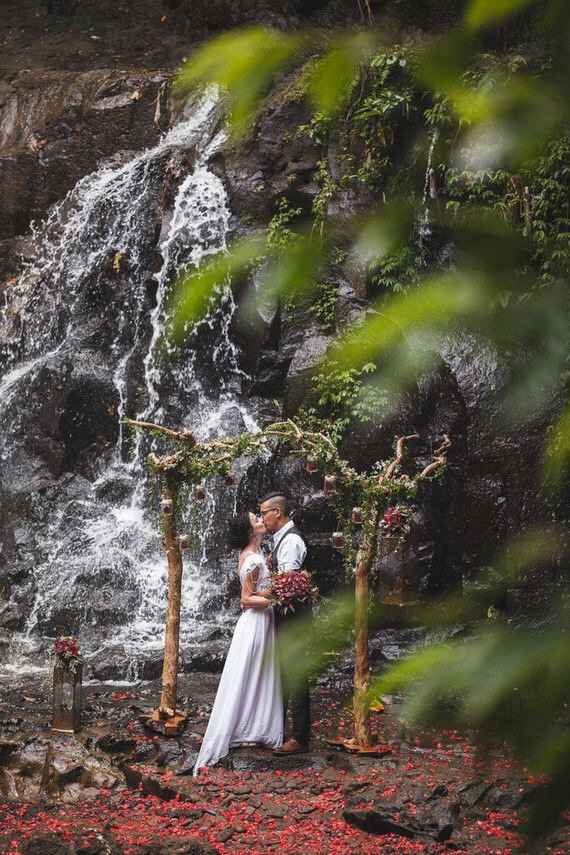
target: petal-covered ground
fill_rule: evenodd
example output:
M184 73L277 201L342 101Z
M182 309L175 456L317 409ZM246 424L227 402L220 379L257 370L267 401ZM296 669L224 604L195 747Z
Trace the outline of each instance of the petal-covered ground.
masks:
M456 732L410 733L402 718L402 706L388 697L385 711L373 714L373 729L391 752L382 757L355 757L329 748L325 738L351 730L350 709L336 685L322 684L314 692L314 737L311 753L283 759L261 749L246 748L235 751L226 767L210 770L193 779L189 771L204 729L217 680L215 675L184 677L184 690L194 699L189 724L182 738L168 740L145 729L142 711L158 692L152 683L127 690L98 685L87 687L86 727L80 735L53 737L46 728L47 700L40 697L19 724L20 732L0 740L0 831L0 854L21 855L184 855L188 853L315 853L319 855L413 853L512 853L524 843L520 830L524 809L539 784L514 765L505 748L480 753L472 742ZM570 854L570 827L565 823L546 843L550 855ZM16 698L13 694L0 708L5 713ZM20 697L32 703L33 687Z

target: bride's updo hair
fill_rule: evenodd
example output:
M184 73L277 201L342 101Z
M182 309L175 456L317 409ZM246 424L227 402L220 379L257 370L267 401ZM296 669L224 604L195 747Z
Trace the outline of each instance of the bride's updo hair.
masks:
M252 534L252 528L248 511L233 517L229 524L229 543L232 548L241 550L249 544Z

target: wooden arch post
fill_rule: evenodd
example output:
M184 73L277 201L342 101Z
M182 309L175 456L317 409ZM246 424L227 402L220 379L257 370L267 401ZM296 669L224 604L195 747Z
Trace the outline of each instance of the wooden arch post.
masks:
M164 656L162 673L160 706L152 714L151 719L155 722L161 722L165 736L173 736L177 735L186 719L186 714L182 711L177 710L177 679L179 656L181 593L183 566L182 555L177 531L176 520L177 486L176 477L168 473L163 476L164 480L161 498L161 513L164 539L163 543L167 558L168 572L168 601L165 631Z

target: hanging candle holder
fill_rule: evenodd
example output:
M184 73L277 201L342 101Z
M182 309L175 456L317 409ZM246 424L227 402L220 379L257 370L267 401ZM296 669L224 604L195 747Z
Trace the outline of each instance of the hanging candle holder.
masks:
M363 512L361 507L354 506L352 510L351 516L351 520L353 524L358 525L362 525L364 521Z
M345 534L341 531L336 531L332 533L331 540L334 548L340 550L344 549L346 542Z
M187 535L180 535L178 539L180 549L183 550L187 550L189 547L189 539Z
M324 475L323 490L325 496L329 496L333 495L336 491L337 477L336 475Z
M161 509L164 514L173 514L173 500L169 498L163 498L161 501Z
M308 458L305 465L305 469L307 473L312 474L318 470L318 466L317 461L313 458Z
M200 484L195 487L194 494L194 499L201 501L206 498L206 491L205 486Z

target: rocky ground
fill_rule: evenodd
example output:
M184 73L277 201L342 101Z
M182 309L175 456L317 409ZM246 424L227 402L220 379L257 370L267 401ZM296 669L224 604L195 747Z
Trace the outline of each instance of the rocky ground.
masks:
M19 855L189 855L193 853L263 853L278 850L283 852L342 853L511 853L524 843L519 833L525 810L539 784L516 766L503 748L481 754L470 740L454 732L411 733L402 718L401 698L385 698L385 711L374 713L373 728L385 750L384 756L362 758L335 751L326 744L327 737L349 732L348 678L336 670L334 680L323 678L314 691L314 738L309 755L277 759L265 749L237 749L222 766L193 778L190 772L207 720L218 679L213 673L181 676L180 697L190 714L187 730L179 739L166 739L145 728L145 715L159 699L158 683L124 686L93 682L85 687L84 729L76 737L50 733L48 691L36 678L2 688L0 710L0 853ZM560 827L543 846L552 855L570 852L570 826Z

